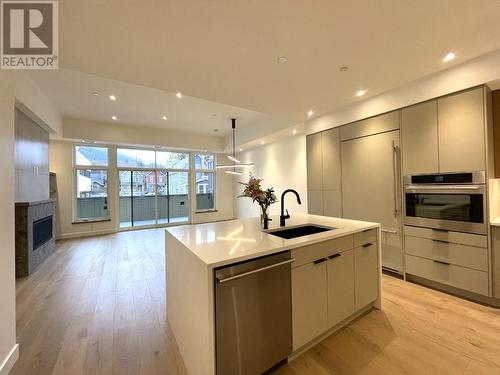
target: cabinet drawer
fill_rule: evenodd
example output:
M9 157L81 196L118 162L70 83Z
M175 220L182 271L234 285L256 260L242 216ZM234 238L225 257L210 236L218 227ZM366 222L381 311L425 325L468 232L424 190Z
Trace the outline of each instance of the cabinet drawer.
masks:
M406 272L410 274L437 282L483 295L488 295L488 273L451 264L449 265L438 263L435 261L411 255L406 255Z
M425 258L444 261L456 265L471 268L488 272L488 256L486 248L476 247L454 243L444 242L438 240L434 240L410 236L405 236L405 249L407 254L418 256Z
M483 235L479 235L459 232L447 231L425 228L409 226L405 226L405 235L416 237L439 240L454 243L478 247L487 248L488 244L487 236Z
M354 247L356 247L371 243L377 242L377 229L370 229L362 232L356 233L354 235Z
M331 240L325 241L315 244L298 248L291 251L292 257L296 260L292 264L292 268L298 267L305 264L310 263L318 259L327 258L331 255L349 250L353 248L353 235L349 235L343 237Z

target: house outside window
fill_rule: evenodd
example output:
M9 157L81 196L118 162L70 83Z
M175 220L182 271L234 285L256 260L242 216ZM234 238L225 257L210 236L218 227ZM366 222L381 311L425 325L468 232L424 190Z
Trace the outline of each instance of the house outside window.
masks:
M196 202L196 211L204 211L215 210L216 206L215 197L215 185L216 181L215 166L215 156L212 154L195 154L194 158L195 170L195 180Z
M109 219L108 194L108 148L82 145L74 145L74 168L75 184L74 219L76 222L94 220Z

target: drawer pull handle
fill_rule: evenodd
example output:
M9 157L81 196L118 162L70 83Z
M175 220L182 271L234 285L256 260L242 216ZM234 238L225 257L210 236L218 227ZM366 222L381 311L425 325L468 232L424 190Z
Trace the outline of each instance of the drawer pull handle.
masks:
M432 239L433 242L444 243L449 244L449 242L447 241L435 239Z
M434 263L440 264L448 266L450 266L450 263L442 261L437 260L433 260Z
M363 244L362 247L365 248L373 245L373 243L366 243L368 244Z
M336 254L331 255L327 258L329 259L333 259L341 256L341 255L340 253L336 253Z
M324 262L327 261L327 258L320 258L322 259L318 259L313 262L315 264L319 264Z

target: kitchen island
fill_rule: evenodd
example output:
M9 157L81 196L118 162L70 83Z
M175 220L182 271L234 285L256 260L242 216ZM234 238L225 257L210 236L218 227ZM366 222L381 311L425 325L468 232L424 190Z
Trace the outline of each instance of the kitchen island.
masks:
M291 300L292 342L288 357L289 360L311 347L352 320L373 308L380 308L381 257L380 252L380 224L312 215L297 214L287 221L286 228L300 227L309 224L331 229L323 232L287 239L271 234L280 229L277 218L273 218L269 230L263 231L260 226L259 218L240 219L222 222L174 227L166 229L166 261L167 317L189 375L216 374L216 331L215 296L216 284L220 281L215 278L215 272L223 267L287 251L291 253L288 263L291 287Z

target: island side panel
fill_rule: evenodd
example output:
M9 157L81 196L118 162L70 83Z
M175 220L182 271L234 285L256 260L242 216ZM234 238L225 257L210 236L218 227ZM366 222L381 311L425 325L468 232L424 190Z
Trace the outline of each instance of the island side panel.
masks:
M195 255L166 230L166 288L167 320L173 332L187 371L191 375L200 375L215 374L215 353L213 289L213 271Z

